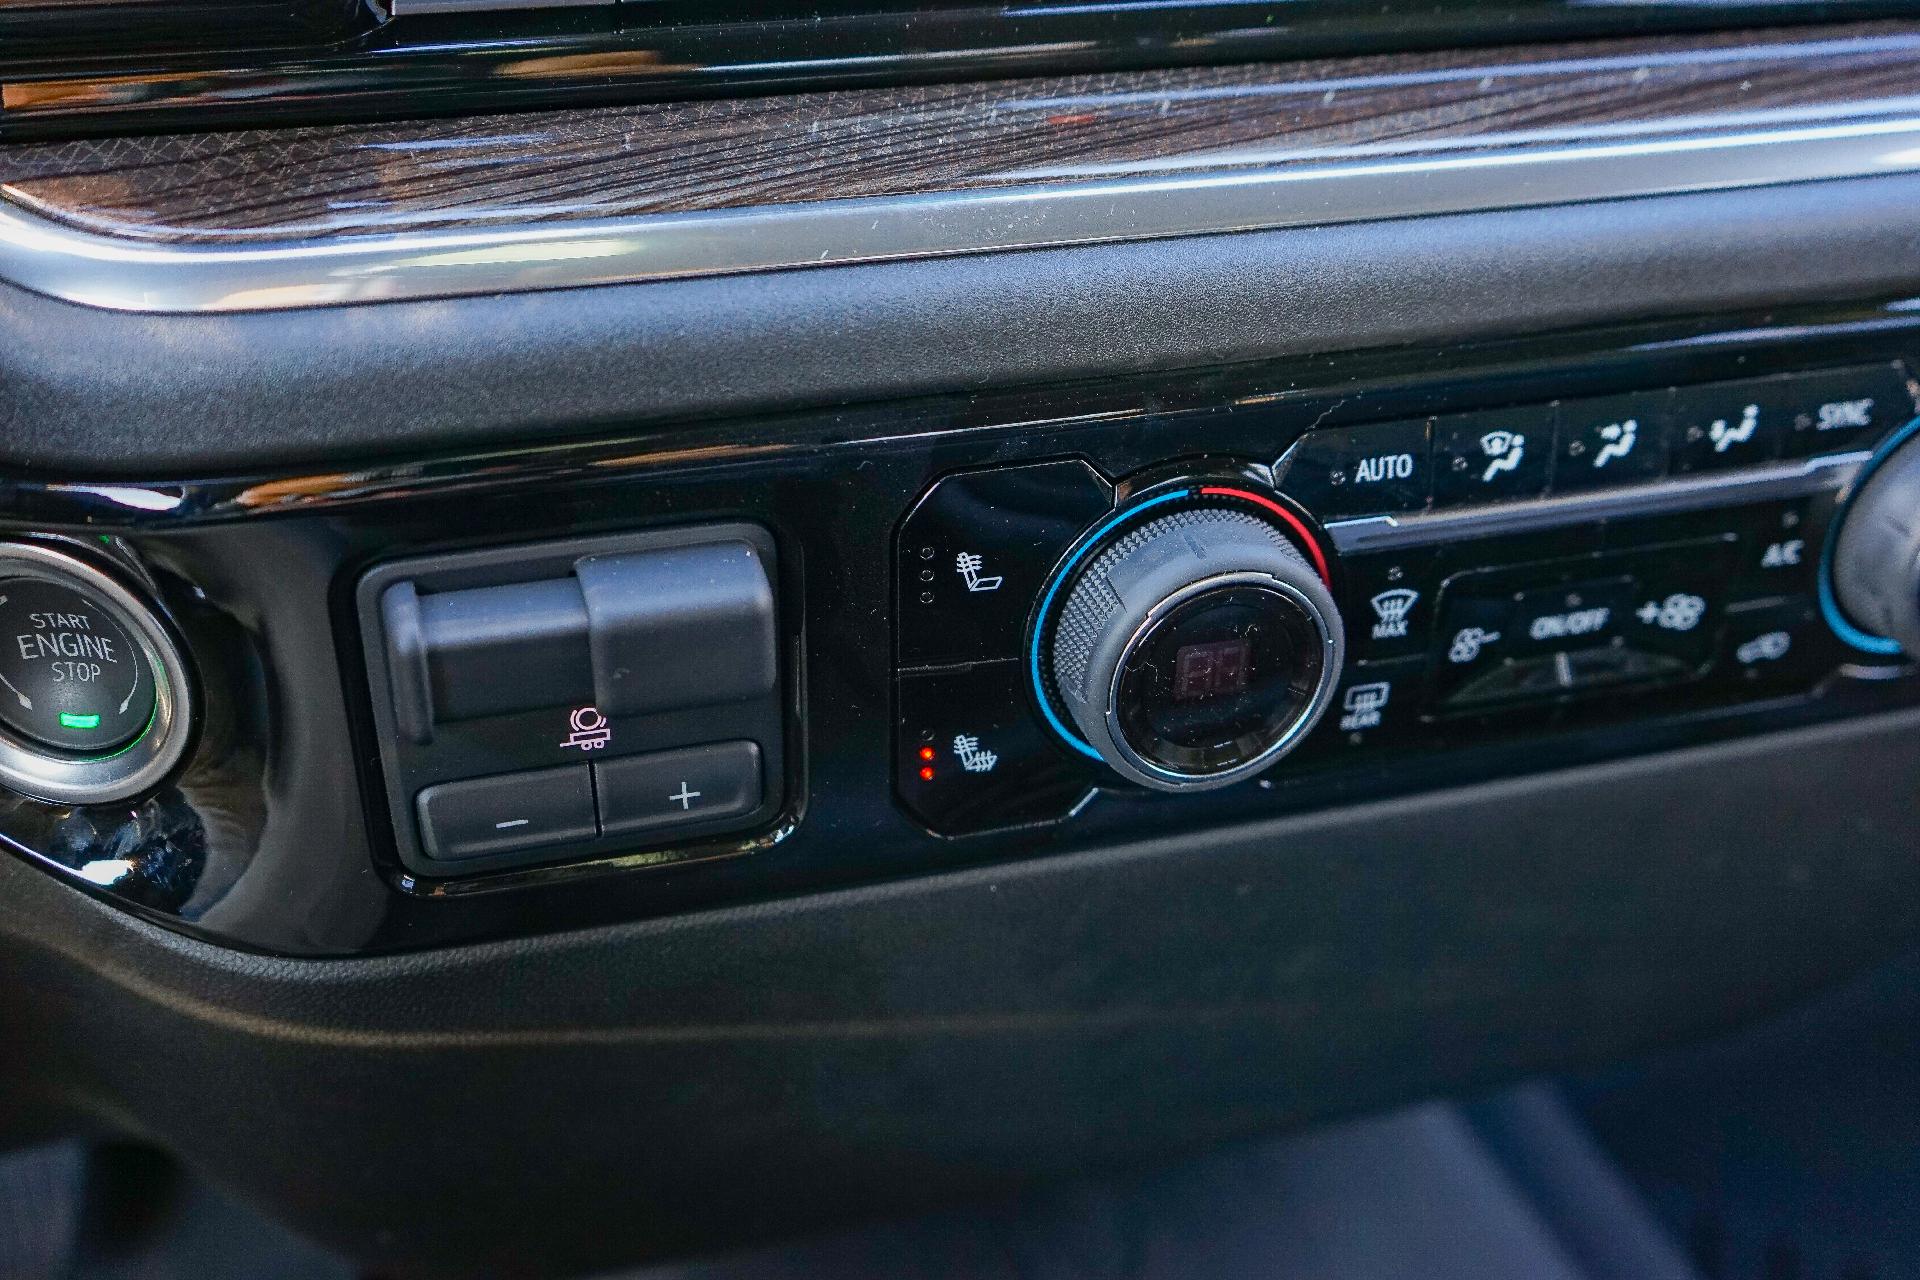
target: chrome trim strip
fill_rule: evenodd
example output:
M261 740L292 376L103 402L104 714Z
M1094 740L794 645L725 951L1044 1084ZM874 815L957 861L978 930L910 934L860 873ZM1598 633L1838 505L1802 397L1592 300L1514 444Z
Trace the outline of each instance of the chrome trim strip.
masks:
M160 243L83 230L35 212L16 198L0 199L0 279L72 303L130 312L235 312L573 287L1104 242L1285 228L1920 172L1920 117L1904 116L1720 134L1397 157L900 197L835 201L607 220L253 244Z
M1328 523L1326 530L1341 555L1392 550L1538 530L1599 520L1671 514L1835 491L1845 488L1871 455L1871 451L1858 451L1724 474L1664 481L1636 487L1405 516L1364 517Z
M40 542L8 541L0 545L0 571L72 589L76 582L92 593L129 632L155 681L155 706L151 723L135 741L105 756L70 755L50 750L0 726L0 784L34 797L66 804L105 804L136 796L158 785L178 764L186 749L192 716L192 692L186 660L151 606L111 575L59 547Z

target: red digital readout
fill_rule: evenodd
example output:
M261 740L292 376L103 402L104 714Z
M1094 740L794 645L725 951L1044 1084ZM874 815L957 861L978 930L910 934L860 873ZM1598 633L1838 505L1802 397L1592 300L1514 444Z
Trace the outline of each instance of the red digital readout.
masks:
M1249 677L1250 645L1245 639L1230 639L1185 646L1176 651L1173 693L1174 702L1190 702L1239 693L1247 687Z

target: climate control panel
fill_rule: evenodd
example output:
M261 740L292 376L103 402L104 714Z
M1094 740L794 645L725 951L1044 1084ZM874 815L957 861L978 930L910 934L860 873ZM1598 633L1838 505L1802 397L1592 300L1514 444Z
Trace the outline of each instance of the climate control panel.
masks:
M351 955L607 924L1051 854L1079 857L1261 824L1498 782L1546 792L1595 765L1920 707L1919 317L1904 311L1797 315L1792 324L1670 322L1433 350L1378 351L613 432L516 451L404 460L326 476L9 480L0 555L0 843L78 889L204 938L280 954Z
M1179 792L1341 769L1392 752L1496 742L1695 709L1806 696L1837 670L1897 661L1920 636L1920 550L1903 515L1920 472L1920 444L1905 446L1915 403L1904 366L1891 362L1308 431L1267 457L1197 454L1114 475L1079 457L965 470L938 479L899 524L896 546L895 792L903 808L934 833L952 836L1069 820L1102 791Z

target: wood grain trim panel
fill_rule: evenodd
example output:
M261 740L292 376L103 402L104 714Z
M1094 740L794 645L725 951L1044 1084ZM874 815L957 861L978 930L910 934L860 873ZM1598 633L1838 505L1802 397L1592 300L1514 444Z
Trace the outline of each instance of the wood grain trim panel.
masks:
M162 244L230 244L547 224L907 196L1298 168L1522 148L1559 148L1740 133L1811 123L1920 114L1920 23L1886 22L1760 32L1107 74L339 126L80 140L0 148L0 193L20 207L88 232Z

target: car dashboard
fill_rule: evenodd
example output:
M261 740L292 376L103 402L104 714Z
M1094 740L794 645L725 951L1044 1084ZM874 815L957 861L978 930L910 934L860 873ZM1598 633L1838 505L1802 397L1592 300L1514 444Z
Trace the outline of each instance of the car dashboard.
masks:
M1920 937L1914 827L1920 654L1920 317L1911 214L1920 193L1919 34L1908 6L1290 6L1245 3L715 9L634 3L528 8L287 4L0 6L0 635L0 1027L0 1137L82 1136L151 1143L341 1254L402 1274L568 1274L738 1247L1144 1165L1356 1114L1630 1059L1740 1028L1898 956Z

